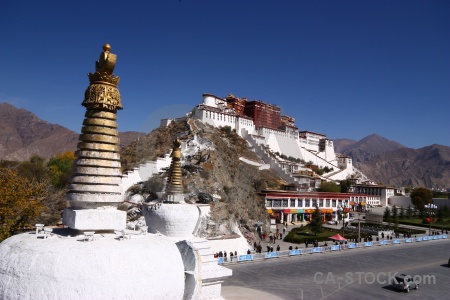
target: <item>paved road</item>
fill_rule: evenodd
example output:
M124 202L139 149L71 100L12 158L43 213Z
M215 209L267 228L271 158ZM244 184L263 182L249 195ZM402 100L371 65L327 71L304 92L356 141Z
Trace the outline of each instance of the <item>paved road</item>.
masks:
M449 299L450 287L450 270L447 266L447 262L450 257L450 239L386 246L379 246L368 248L321 254L311 254L295 257L232 265L226 266L233 270L233 276L224 280L222 290L222 295L226 300L243 299L347 299L441 299ZM401 272L418 276L423 282L418 290L413 290L408 294L391 289L389 277L396 272Z

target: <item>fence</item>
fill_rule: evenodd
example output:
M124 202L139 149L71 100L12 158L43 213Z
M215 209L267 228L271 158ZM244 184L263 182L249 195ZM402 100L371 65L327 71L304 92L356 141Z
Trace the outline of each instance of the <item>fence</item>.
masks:
M424 242L432 240L448 239L447 233L442 235L425 236L414 238L402 238L389 240L385 239L378 241L356 243L352 243L319 247L308 248L270 252L240 255L232 261L221 258L223 257L218 258L218 264L229 263L236 263L252 261L258 261L277 258L285 257L298 256L317 253L322 253L338 251L345 251L355 249L375 247L380 246L384 246L400 244L408 244L418 242Z

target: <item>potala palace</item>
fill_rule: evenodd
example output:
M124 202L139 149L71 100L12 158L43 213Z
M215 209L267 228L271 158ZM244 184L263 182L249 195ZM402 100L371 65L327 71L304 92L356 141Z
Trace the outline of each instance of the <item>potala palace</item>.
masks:
M231 94L224 99L211 94L203 94L203 101L186 117L191 117L216 127L223 127L228 126L248 141L258 155L286 181L301 184L309 184L311 177L311 170L303 165L313 165L328 171L321 176L314 176L326 181L337 181L354 177L359 183L368 179L353 166L351 157L345 155L335 154L333 142L324 134L307 131L300 131L295 124L295 119L289 116L281 115L281 107L256 100L250 101L246 98L238 98ZM163 119L160 124L164 126L175 120L180 121L186 119L185 117L176 119ZM293 161L301 161L301 164Z

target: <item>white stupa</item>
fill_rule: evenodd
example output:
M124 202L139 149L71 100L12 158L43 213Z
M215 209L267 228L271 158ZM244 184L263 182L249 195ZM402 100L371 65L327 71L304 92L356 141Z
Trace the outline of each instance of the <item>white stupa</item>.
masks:
M47 230L16 235L9 238L0 244L0 299L98 299L194 299L198 293L198 283L186 283L186 273L196 269L199 264L189 243L177 244L171 239L160 234L150 234L146 232L124 232L126 218L125 213L116 209L117 204L121 201L120 163L118 149L116 110L121 108L120 95L117 88L119 78L112 74L117 57L110 53L111 46L105 45L94 74L89 73L90 85L86 92L83 104L87 109L77 153L75 172L67 197L71 203L71 208L64 212L63 222L70 228Z

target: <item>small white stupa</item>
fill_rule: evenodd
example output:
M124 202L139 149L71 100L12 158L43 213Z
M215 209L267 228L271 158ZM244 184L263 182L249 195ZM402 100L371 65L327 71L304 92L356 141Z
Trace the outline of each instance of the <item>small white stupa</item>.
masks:
M194 236L194 232L199 221L200 211L196 205L189 204L185 203L184 196L184 189L182 181L181 159L182 155L180 147L181 143L177 138L173 143L173 147L171 155L172 159L169 171L168 182L166 190L164 194L163 203L155 210L151 209L143 212L150 232L155 233L159 232L164 235L175 239L184 240L192 239Z

